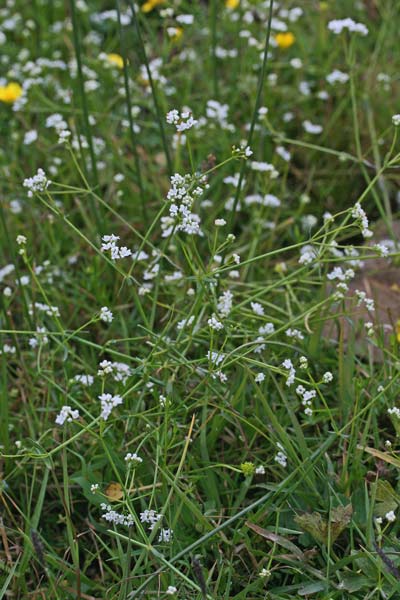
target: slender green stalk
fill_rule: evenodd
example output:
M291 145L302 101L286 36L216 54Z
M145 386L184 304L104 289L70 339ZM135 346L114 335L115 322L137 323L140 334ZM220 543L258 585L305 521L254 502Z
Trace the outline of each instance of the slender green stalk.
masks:
M124 84L129 125L129 131L131 140L132 150L134 157L137 182L139 187L144 227L146 227L148 223L145 194L143 183L139 156L137 148L137 141L134 126L132 111L131 95L128 74L128 66L127 51L122 28L121 17L121 11L120 0L117 0L116 4L118 19L118 30L120 41L121 53L123 60L123 66Z
M73 35L75 54L77 65L77 71L79 92L83 115L84 127L89 149L92 171L92 180L95 187L98 187L99 183L96 158L94 150L93 141L89 116L89 112L84 84L84 79L82 67L82 54L83 54L81 45L79 27L76 13L75 0L69 0L73 31ZM94 202L92 202L92 209L98 226L101 225L97 208Z
M153 79L147 54L141 31L139 20L133 0L129 0L129 4L131 11L135 30L139 47L139 54L145 66L150 86L157 119L163 147L166 159L169 174L172 174L172 161L164 127L164 117L159 103L157 90Z
M270 42L271 26L274 0L270 0L269 12L265 43L262 66L259 78L255 103L253 111L249 134L247 144L251 147L253 141L253 137L262 95L264 87L268 57L269 46ZM236 189L233 206L230 219L230 229L232 230L235 224L238 205L243 181L246 168L246 161L243 160L240 171L238 184Z

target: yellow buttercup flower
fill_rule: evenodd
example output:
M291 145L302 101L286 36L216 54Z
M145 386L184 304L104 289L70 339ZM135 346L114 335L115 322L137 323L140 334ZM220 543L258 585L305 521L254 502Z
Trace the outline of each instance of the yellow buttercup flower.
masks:
M141 8L142 12L147 13L151 12L154 8L161 4L162 4L166 1L164 0L147 0L142 6Z
M123 59L119 54L113 53L109 53L111 54L107 54L107 58L108 62L118 67L118 68L123 69L124 63Z
M239 6L240 2L240 0L226 0L225 5L228 8L233 10L237 8Z
M12 104L21 96L23 92L22 88L19 83L14 82L10 82L5 86L0 86L0 101L6 103Z
M275 35L275 40L279 48L284 49L286 49L293 45L295 41L295 37L293 33L289 32L282 32L284 33L279 33Z

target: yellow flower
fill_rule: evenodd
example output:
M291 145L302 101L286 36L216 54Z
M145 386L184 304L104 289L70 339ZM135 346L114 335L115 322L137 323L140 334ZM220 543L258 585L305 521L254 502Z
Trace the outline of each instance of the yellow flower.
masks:
M240 0L226 0L225 5L228 8L233 10L237 8L239 6L240 2Z
M142 12L147 13L151 12L155 7L165 2L165 0L147 0L142 6L141 8Z
M0 86L0 101L6 103L12 104L21 96L23 92L22 87L18 83L14 82L10 82L5 86Z
M107 54L107 59L110 64L117 66L119 69L123 69L124 63L123 59L119 54L113 53L109 53L111 54Z
M328 2L324 1L321 1L319 7L320 5L320 10L323 11L327 10L329 9L329 5Z
M286 49L293 45L295 41L295 37L293 33L289 32L285 32L283 33L279 33L275 35L275 40L277 43L278 47L282 49Z

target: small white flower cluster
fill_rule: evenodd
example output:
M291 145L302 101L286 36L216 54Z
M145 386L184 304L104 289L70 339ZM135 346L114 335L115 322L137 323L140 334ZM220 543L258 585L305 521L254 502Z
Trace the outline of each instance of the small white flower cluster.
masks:
M127 453L124 458L125 462L130 463L137 463L139 464L143 462L143 459L135 453Z
M304 340L304 335L297 329L292 328L288 328L285 332L286 336L300 340Z
M113 319L113 314L108 307L104 306L103 306L100 311L99 315L99 319L104 322L107 323L111 323Z
M328 24L328 30L337 35L342 33L346 29L350 32L354 33L358 33L364 36L368 35L368 28L364 24L356 22L350 17L343 19L337 19L331 20Z
M198 182L190 175L183 176L176 173L171 178L171 186L166 199L171 203L169 209L169 215L161 218L162 237L168 237L175 231L181 231L190 235L197 234L201 234L200 227L200 217L196 214L191 212L194 201L203 194L204 188L196 183Z
M299 264L302 265L309 265L314 262L317 258L318 257L318 253L316 249L312 246L310 244L306 244L308 245L304 246L300 249L300 253Z
M59 136L58 143L64 143L68 140L71 135L71 131L68 130L68 126L66 122L63 118L61 114L56 113L47 117L45 124L46 128L54 128Z
M298 385L296 388L296 393L302 397L302 405L305 407L304 412L307 416L311 416L313 413L311 406L312 404L311 400L316 397L316 390L308 390L302 385Z
M396 520L396 516L394 511L392 510L385 514L385 519L390 523L394 522Z
M250 302L252 310L255 314L259 316L263 316L264 314L264 309L262 305L260 303L256 302Z
M177 588L174 586L169 585L165 593L167 595L173 595L177 592Z
M396 114L392 116L392 122L395 127L400 126L400 114Z
M70 407L72 406L64 405L55 420L56 424L61 425L62 425L66 422L64 421L71 422L74 420L79 418L79 412L78 410L74 410Z
M355 220L359 222L360 229L362 234L364 238L369 238L374 234L369 228L369 221L367 216L365 212L358 201L352 209L351 215Z
M264 373L260 372L256 375L255 380L256 383L261 383L265 380L265 376Z
M180 113L178 110L174 109L167 113L166 118L167 123L175 125L177 132L182 132L191 128L197 125L198 121L193 118L192 114L189 110L185 110Z
M106 375L111 374L114 380L114 381L121 382L125 385L128 379L132 374L132 370L130 366L125 363L119 362L113 362L106 360L104 360L99 363L99 368L97 374L98 376L103 377Z
M94 382L94 378L92 375L88 374L78 374L74 376L73 380L78 383L86 387L90 387Z
M207 322L209 327L214 330L218 331L223 329L224 327L223 323L217 319L217 317L213 314L211 318L209 318Z
M289 387L294 384L296 373L296 371L291 360L292 359L285 359L282 363L282 367L288 371L288 373L286 381L286 385Z
M160 543L167 543L171 542L173 534L173 530L167 528L165 529L161 529L159 534L158 541Z
M250 168L254 171L266 173L270 174L271 179L275 179L279 177L279 173L273 165L267 162L254 161L250 161Z
M162 514L156 512L155 510L151 509L145 509L144 511L140 513L140 519L141 523L145 523L149 525L149 530L153 530L158 521L162 518Z
M336 83L346 83L349 79L349 75L337 69L336 69L326 76L326 78L327 82L332 85Z
M246 142L242 142L239 147L233 146L232 149L232 156L236 157L237 158L243 158L247 159L251 157L253 155L253 151L251 150L250 146L247 145Z
M101 403L101 417L104 421L108 420L113 408L123 403L122 397L118 395L113 396L108 393L103 393L98 396Z
M190 328L193 324L195 320L195 316L193 315L190 316L190 317L180 320L177 324L177 329L178 331L182 330L186 328Z
M384 258L388 256L389 252L389 247L381 243L380 243L373 245L373 248L380 256Z
M51 182L47 177L43 169L39 168L34 176L30 178L25 178L23 182L23 187L28 188L28 197L33 197L34 192L42 192L47 189Z
M245 197L243 202L247 206L251 206L255 204L267 207L277 208L281 205L281 201L275 195L271 194L266 194L263 196L260 194L250 194Z
M324 373L322 379L323 383L329 383L333 381L333 374L330 372L328 371Z
M106 512L101 515L103 519L111 523L118 525L123 525L129 527L134 526L134 520L132 515L124 515L113 510L111 506L101 502L101 509Z
M116 242L121 238L112 234L109 235L104 235L102 238L102 242L101 251L104 252L110 250L111 258L114 261L122 258L127 257L132 255L132 251L125 246L119 247Z
M33 303L35 304L30 304L28 310L28 311L30 315L34 315L35 310L36 311L43 312L48 316L59 317L60 313L58 307L54 306L50 306L44 303L38 302Z
M308 120L304 120L302 124L305 131L310 134L315 135L322 133L323 129L323 128L320 124L315 124Z
M35 337L31 337L28 342L30 347L34 349L35 348L39 345L39 344L44 345L48 344L49 340L49 339L46 334L48 330L44 327L38 327L36 328L37 334Z
M278 451L274 458L275 462L276 462L285 468L287 465L287 457L284 451L284 447L278 442L277 443Z
M372 312L375 310L375 306L374 301L373 299L367 297L365 291L355 290L355 295L357 296L358 300L357 306L360 306L363 301L368 311Z
M208 351L207 354L207 359L215 366L219 366L223 361L225 357L223 353L215 351L211 351L213 352Z
M340 267L335 267L331 272L327 274L327 278L332 281L334 280L338 280L338 283L336 287L336 291L334 297L336 301L343 299L345 293L349 290L347 282L355 277L355 273L353 269L348 269L345 271Z
M207 118L212 120L216 122L222 129L234 132L235 129L233 125L228 122L227 117L228 119L229 104L222 104L218 101L212 99L207 101L206 110L206 114ZM203 118L201 121L201 124L206 124L207 120Z
M387 411L390 416L394 416L399 419L400 419L400 409L397 407L391 407L393 408L389 408L388 411Z
M16 347L8 344L4 344L2 350L0 350L0 355L3 354L15 354L16 352Z
M367 336L372 337L374 334L374 326L372 322L368 321L369 322L365 322L364 325L366 330Z
M223 318L227 317L230 313L232 309L233 301L233 295L230 290L226 290L226 291L222 293L218 299L217 308L219 316Z

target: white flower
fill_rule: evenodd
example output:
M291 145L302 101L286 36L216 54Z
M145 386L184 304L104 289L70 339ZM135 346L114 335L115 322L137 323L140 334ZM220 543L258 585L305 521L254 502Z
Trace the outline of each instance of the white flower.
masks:
M286 336L298 339L299 340L304 340L304 335L297 329L288 328L285 333L286 335Z
M182 132L191 128L198 124L198 121L194 119L191 112L187 110L180 113L178 110L174 109L167 113L166 118L167 123L175 125L177 132ZM175 35L176 31L172 34Z
M174 586L168 586L168 587L165 593L167 594L165 595L173 595L177 592L177 588Z
M107 323L111 323L113 319L113 314L110 310L109 308L104 306L104 307L101 308L99 315L99 319Z
M400 125L400 114L396 114L392 116L392 121L393 125L397 127L398 126Z
M82 385L86 387L90 387L94 382L94 378L92 375L84 374L78 374L74 376L73 380Z
M98 491L99 487L99 484L92 484L90 488L91 492L94 494Z
M208 351L207 354L207 358L214 366L218 366L224 360L225 356L224 354L216 351L211 351L213 352Z
M265 375L261 372L256 375L255 380L256 383L262 383L265 379Z
M216 226L220 227L226 225L226 223L227 223L225 219L215 219L214 224Z
M36 130L30 130L25 133L23 143L25 145L29 145L36 141L38 137L38 134Z
M389 250L387 246L383 244L377 244L372 248L382 257L387 257L389 253Z
M264 567L260 572L259 575L259 577L263 578L270 577L271 573L272 572Z
M333 378L333 374L331 372L327 371L328 372L325 372L322 378L322 380L324 383L328 383L332 382Z
M397 407L392 407L387 410L388 414L392 416L392 415L399 419L400 419L400 409Z
M270 173L270 177L273 179L277 178L279 175L279 173L272 164L266 162L252 161L250 164L250 168L255 171L262 172L266 172Z
M18 235L16 239L17 244L20 245L25 245L27 241L27 238L23 235Z
M134 524L134 518L130 515L124 515L113 510L111 506L103 503L99 506L101 506L102 510L107 511L102 514L102 518L111 523L114 523L118 525L124 525L130 527Z
M47 189L51 182L47 177L43 169L39 168L36 173L33 177L24 179L23 186L28 189L28 197L32 197L34 192L42 192Z
M102 419L106 421L110 415L113 408L123 403L122 397L118 395L114 396L108 393L104 393L98 396L101 403L101 415Z
M388 522L394 522L396 520L396 516L393 510L391 510L385 514L385 517Z
M251 307L254 313L259 316L263 316L264 314L264 309L262 305L260 303L256 302L251 302Z
M102 242L101 251L104 252L110 250L111 258L114 261L132 255L132 251L125 246L119 247L116 242L120 239L119 236L115 236L114 234L109 234L111 235L106 235L102 236Z
M284 160L287 162L289 162L291 158L291 153L288 151L282 146L277 146L275 149L276 153Z
M304 120L306 121L303 121L303 127L306 132L310 134L316 135L320 134L323 130L323 128L321 125L315 124L308 120Z
M64 405L55 420L56 424L60 425L64 425L65 421L70 422L75 419L79 419L79 411L77 410L73 410L70 406L66 405Z
M339 19L331 20L328 24L328 29L333 33L337 35L341 33L345 28L350 32L358 33L364 36L368 35L368 28L364 24L355 22L352 18L346 18L344 19Z
M140 463L144 462L142 461L144 460L135 453L127 453L124 458L125 462L127 462L131 463L133 462Z
M326 76L326 81L332 85L336 83L346 83L349 79L349 75L337 69L336 69Z
M284 452L284 448L278 441L277 446L279 450L275 456L274 460L283 467L285 468L287 465L287 457L285 453Z
M217 319L215 315L214 315L210 318L209 318L207 322L210 328L214 330L222 330L224 327L223 323Z
M159 542L164 543L168 543L170 542L172 538L173 532L171 529L167 528L168 529L161 529L159 534L158 541Z
M217 307L219 315L223 318L229 315L232 309L233 299L233 293L228 290L221 295L218 299Z
M194 20L194 16L191 14L180 14L182 15L177 15L176 20L178 23L186 25L190 25L193 24Z

